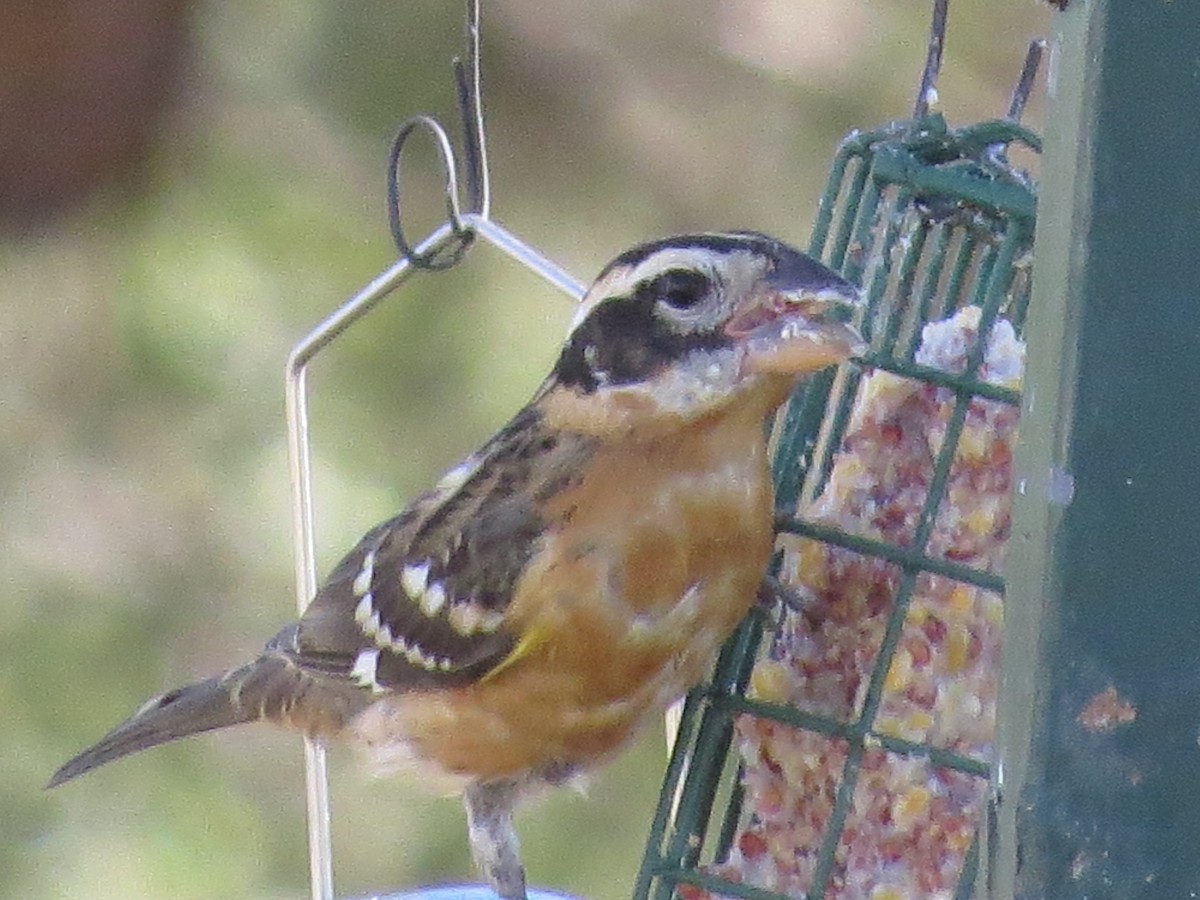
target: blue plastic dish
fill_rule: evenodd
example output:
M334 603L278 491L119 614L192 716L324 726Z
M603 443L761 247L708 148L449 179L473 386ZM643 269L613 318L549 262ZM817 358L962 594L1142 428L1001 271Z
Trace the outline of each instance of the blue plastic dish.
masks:
M490 888L480 885L455 885L423 888L407 892L383 895L372 895L360 900L496 900L496 895ZM528 900L579 900L569 895L531 888L528 892Z

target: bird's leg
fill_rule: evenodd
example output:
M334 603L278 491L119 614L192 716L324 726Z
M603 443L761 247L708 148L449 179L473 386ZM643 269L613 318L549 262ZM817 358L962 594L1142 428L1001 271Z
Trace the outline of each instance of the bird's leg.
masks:
M773 575L764 575L757 596L759 607L767 616L770 623L776 628L781 624L787 611L804 616L812 627L820 624L813 620L812 596L807 587L788 585Z
M502 900L527 900L524 871L519 854L519 842L513 822L514 809L519 789L518 783L513 780L470 784L464 794L464 804L467 813L470 844L473 858L477 866Z

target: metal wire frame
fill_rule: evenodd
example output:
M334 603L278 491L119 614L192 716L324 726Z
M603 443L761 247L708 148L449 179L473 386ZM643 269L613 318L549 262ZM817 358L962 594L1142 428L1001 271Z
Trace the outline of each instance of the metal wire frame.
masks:
M317 591L310 438L306 379L307 367L315 357L401 285L420 267L409 256L401 258L338 308L295 345L287 361L285 383L289 456L289 479L291 487L297 609L302 613ZM573 299L581 298L585 287L559 267L497 223L475 214L463 214L457 225L447 221L414 247L416 253L432 257L449 250L453 252L464 234L483 239ZM332 858L327 767L324 750L319 744L306 739L305 748L311 891L313 900L330 900L333 896Z
M459 162L448 134L436 119L422 114L405 121L399 128L389 155L387 185L389 225L400 256L398 260L335 310L294 346L286 363L285 384L297 610L303 613L317 590L310 438L306 374L312 360L404 283L416 270L438 271L457 265L479 237L578 302L585 285L492 219L480 72L480 0L466 0L467 61L455 58L453 69L463 127L463 161L466 185L466 202L459 197ZM420 129L432 136L441 167L447 220L416 245L410 245L404 232L399 184L403 152L411 135ZM311 897L315 900L331 900L334 896L328 777L325 750L314 741L305 739L305 774Z
M1022 333L1029 294L1028 264L1035 218L1034 192L996 150L1018 142L1037 149L1038 138L1012 121L1001 120L951 132L938 115L848 137L839 148L818 213L809 250L863 286L867 306L861 326L873 349L861 363L814 379L793 397L776 432L777 509L792 509L821 492L845 429L863 368L877 368L953 390L956 401L911 546L890 544L789 515L779 521L780 532L816 539L895 564L903 573L859 714L846 721L749 699L745 692L763 638L763 615L756 613L746 620L723 650L711 679L687 698L634 897L667 900L679 884L691 884L724 896L778 900L780 895L754 886L730 882L703 870L702 858L724 859L741 817L741 795L735 783L725 808L714 812L722 776L730 767L734 718L749 715L843 739L850 749L837 792L834 813L818 849L810 900L821 900L836 863L836 852L852 798L862 754L868 745L986 779L990 761L877 733L872 728L918 574L926 571L1003 594L1001 576L925 553L970 401L976 397L1017 405L1020 393L977 379L986 343L979 340L960 376L924 367L912 361L922 325L969 303L983 308L978 332L985 336L1001 314ZM968 897L979 857L973 845L959 882L958 898Z

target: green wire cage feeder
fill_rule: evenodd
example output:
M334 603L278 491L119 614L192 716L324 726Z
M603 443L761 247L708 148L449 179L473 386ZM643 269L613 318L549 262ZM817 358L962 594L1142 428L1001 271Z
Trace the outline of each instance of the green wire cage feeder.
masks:
M713 677L688 699L638 884L638 897L975 898L994 900L1161 900L1200 896L1200 605L1197 601L1200 491L1195 448L1200 439L1200 381L1195 114L1200 105L1195 49L1200 10L1196 4L1071 0L1054 19L1047 138L1040 169L1034 266L1034 190L1004 159L1009 146L1037 142L1011 119L953 131L936 117L848 139L838 154L811 248L863 284L872 352L865 360L795 397L779 431L780 578L808 596L806 614L747 622L725 649ZM998 658L1002 592L1004 651Z
M782 415L775 437L775 471L780 537L775 574L804 600L804 614L789 611L774 623L752 616L726 646L710 681L693 692L686 702L635 896L639 898L702 897L912 898L969 897L978 863L976 830L985 806L993 740L1004 581L1001 568L1011 523L1012 452L1017 430L1036 205L1030 180L1007 161L1010 147L1040 150L1039 138L1016 122L1041 52L1034 45L1009 118L955 130L920 104L914 120L845 138L834 160L809 250L862 286L866 302L861 327L872 348L864 360L806 384Z

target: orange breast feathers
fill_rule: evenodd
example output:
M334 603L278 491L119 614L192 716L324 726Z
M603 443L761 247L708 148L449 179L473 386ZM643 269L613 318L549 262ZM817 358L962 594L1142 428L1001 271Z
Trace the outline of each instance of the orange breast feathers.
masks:
M618 750L647 716L663 709L704 676L721 644L753 604L772 548L772 492L761 410L746 409L698 421L668 440L620 441L599 451L579 483L551 499L547 512L553 524L519 584L505 620L521 638L511 655L478 683L448 691L406 694L384 699L363 714L355 730L371 744L377 767L388 768L411 757L435 763L440 772L490 780L545 768L584 767Z

